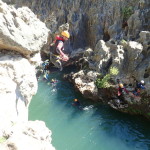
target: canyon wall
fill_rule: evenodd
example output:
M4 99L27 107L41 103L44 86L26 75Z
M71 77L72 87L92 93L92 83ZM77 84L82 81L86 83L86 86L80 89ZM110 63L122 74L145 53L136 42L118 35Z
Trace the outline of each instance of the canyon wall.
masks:
M39 1L31 0L3 0L5 1L16 6L16 7L27 6L32 9L35 14L37 15L40 20L44 21L49 29L53 32L57 30L60 25L65 23L69 23L70 27L71 37L70 43L73 50L78 48L82 48L88 46L94 48L99 39L108 40L112 38L116 40L122 39L122 38L135 40L138 37L141 30L149 30L149 10L150 2L147 0L128 0L124 1L120 0L37 0ZM128 30L126 29L128 25Z
M30 9L26 7L19 8L17 9L4 3L0 0L0 104L0 149L3 150L12 149L17 150L21 150L25 149L32 150L34 149L39 150L45 149L46 150L55 149L51 144L51 132L46 126L44 122L40 121L28 121L28 107L32 98L36 93L38 88L36 76L36 68L41 62L40 51L44 44L46 44L49 30L47 28L44 23L42 23Z
M84 96L88 98L101 100L104 99L103 94L107 93L106 97L108 98L107 103L112 107L121 111L136 114L141 114L149 118L150 118L150 103L149 98L150 90L150 57L149 53L150 47L150 0L125 0L127 1L119 0L37 0L39 1L31 0L5 0L5 2L13 5L17 8L24 6L27 6L32 9L39 19L45 22L46 26L51 30L51 33L55 33L60 25L65 23L69 23L71 37L68 43L68 52L73 52L74 54L80 51L83 58L79 64L82 70L78 74L72 75L73 82L77 88ZM117 103L116 101L110 102L113 96L108 97L109 92L103 92L94 85L97 78L97 72L98 74L106 75L109 71L111 67L115 67L119 69L119 74L114 79L117 85L116 79L118 79L128 87L134 90L135 86L135 80L139 81L144 79L146 88L143 92L144 97L136 98L130 98L125 102L129 105L126 107L120 108L112 102Z
M120 78L123 78L127 76L135 76L139 80L144 79L149 84L150 67L149 66L149 48L150 39L149 35L150 27L150 4L149 0L128 0L124 1L120 0L73 0L39 0L38 2L33 0L3 0L8 3L13 5L17 8L23 6L27 6L32 9L39 19L45 22L46 26L51 30L51 34L57 31L60 25L67 23L69 24L69 30L71 34L71 38L67 44L69 46L66 48L69 52L76 51L81 48L85 51L89 46L92 50L96 49L97 53L101 53L101 45L99 41L102 40L107 43L108 51L112 55L106 56L105 63L103 60L103 65L101 65L103 57L96 57L91 60L92 61L91 65L95 61L94 66L92 65L89 67L99 72L107 72L110 66L114 66L118 67L120 74ZM123 48L119 46L123 44ZM129 45L125 43L130 42Z

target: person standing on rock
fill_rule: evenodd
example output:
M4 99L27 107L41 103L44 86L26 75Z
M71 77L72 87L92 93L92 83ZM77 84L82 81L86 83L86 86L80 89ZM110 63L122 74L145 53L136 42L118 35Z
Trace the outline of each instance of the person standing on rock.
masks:
M144 79L143 81L142 79L139 83L136 79L135 82L136 80L136 86L134 91L133 92L134 95L136 96L140 96L141 89L142 90L146 89L145 88L144 84L145 85Z
M126 89L122 83L119 83L118 92L118 94L117 92L118 99L123 100L124 98L123 99L123 94L126 93L128 94L129 93Z
M141 80L139 84L136 80L136 87L139 89L145 89L144 83L145 85L144 80Z
M50 45L50 60L56 67L60 69L61 72L63 68L62 64L63 60L65 62L69 60L68 54L67 56L63 51L64 51L64 42L68 40L70 37L70 35L68 31L66 30L64 31L62 31L60 36L56 36L56 40Z

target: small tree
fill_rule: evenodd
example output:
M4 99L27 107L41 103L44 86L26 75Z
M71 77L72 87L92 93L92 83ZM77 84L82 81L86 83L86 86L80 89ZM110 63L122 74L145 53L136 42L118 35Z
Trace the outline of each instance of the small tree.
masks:
M103 78L97 78L96 82L95 83L98 88L108 88L112 85L109 83L109 81L111 77L112 76L117 75L119 72L117 68L115 67L111 67L110 69L110 73L105 75Z
M127 21L132 14L133 14L133 9L130 5L130 7L124 7L122 10L123 20L126 21Z

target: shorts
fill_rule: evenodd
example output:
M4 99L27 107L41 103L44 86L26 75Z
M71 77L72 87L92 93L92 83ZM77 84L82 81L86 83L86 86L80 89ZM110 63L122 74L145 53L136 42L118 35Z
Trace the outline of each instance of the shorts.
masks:
M62 71L63 67L62 69L62 63L60 59L60 56L59 55L55 55L51 53L50 56L50 61L58 68Z

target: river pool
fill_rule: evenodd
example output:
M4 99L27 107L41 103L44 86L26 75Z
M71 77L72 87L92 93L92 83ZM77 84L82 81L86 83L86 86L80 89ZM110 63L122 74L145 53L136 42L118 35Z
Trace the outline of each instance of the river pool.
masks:
M150 150L150 122L146 121L143 117L137 116L132 116L118 112L102 104L96 104L82 97L81 94L76 91L71 84L62 78L64 72L52 72L49 77L49 81L41 79L39 80L38 85L39 86L37 94L33 98L30 105L29 110L29 120L43 120L48 128L52 131L52 143L56 150ZM79 107L72 105L74 98L80 99L81 107ZM50 83L51 79L54 79L55 77L58 81L54 84Z

